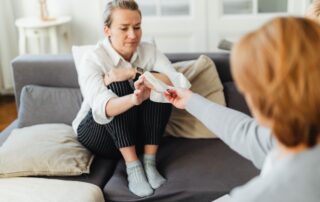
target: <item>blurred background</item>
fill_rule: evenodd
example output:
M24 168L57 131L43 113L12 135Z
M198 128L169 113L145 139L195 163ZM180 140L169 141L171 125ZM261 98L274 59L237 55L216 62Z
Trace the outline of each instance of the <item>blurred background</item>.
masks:
M218 48L219 42L224 39L235 42L245 33L260 26L265 22L276 16L284 16L288 15L303 16L312 0L137 0L143 14L142 26L143 30L143 40L150 41L156 44L161 51L169 53L174 52L202 52L223 51ZM0 103L6 103L7 95L13 95L13 87L11 75L11 60L20 55L27 54L53 54L70 53L72 45L91 45L103 38L103 32L102 13L107 0L0 0ZM2 116L6 116L7 112L0 108L0 125Z

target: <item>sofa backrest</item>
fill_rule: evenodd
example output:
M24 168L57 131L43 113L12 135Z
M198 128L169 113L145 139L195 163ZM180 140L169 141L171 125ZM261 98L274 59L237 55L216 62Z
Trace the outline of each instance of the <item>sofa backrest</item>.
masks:
M79 87L75 65L73 58L71 54L65 55L25 55L15 58L12 62L15 95L16 97L17 109L20 105L20 96L23 87L27 85L35 85L51 87L78 88ZM225 95L228 107L250 114L247 106L244 100L235 87L233 81L230 71L229 53L172 53L167 55L171 62L176 62L197 59L202 54L209 56L215 63L221 80L224 86Z

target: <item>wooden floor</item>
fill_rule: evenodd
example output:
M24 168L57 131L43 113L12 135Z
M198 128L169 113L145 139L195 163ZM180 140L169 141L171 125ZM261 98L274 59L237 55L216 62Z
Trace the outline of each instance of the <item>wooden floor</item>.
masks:
M14 120L17 118L17 113L16 106L14 98L14 96L0 96L0 132L5 128Z

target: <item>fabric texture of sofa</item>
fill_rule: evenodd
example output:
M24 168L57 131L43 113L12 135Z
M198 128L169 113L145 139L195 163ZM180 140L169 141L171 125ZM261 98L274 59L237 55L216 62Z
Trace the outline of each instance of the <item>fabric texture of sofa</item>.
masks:
M96 156L92 164L90 174L85 174L80 176L64 177L44 177L58 179L82 181L92 183L98 186L103 190L104 196L106 201L127 201L149 201L168 202L173 201L194 202L206 202L211 201L225 194L229 193L232 188L239 186L245 183L250 179L258 174L258 170L254 167L252 163L242 157L233 151L219 139L190 139L171 137L165 137L160 147L157 158L157 164L159 170L167 180L165 184L156 190L152 196L140 198L132 194L128 189L125 171L125 165L123 160L116 161ZM21 94L23 87L31 85L60 88L68 88L79 89L77 78L77 74L74 61L71 55L50 55L38 56L27 55L17 57L12 63L15 87L15 92L17 108L24 106L20 101ZM196 59L202 54L209 56L215 63L221 80L224 87L224 91L226 102L228 107L250 114L247 106L243 98L236 89L230 73L229 53L177 53L175 54L167 54L168 58L173 62L183 61ZM0 146L10 134L13 129L18 127L18 119L0 134Z

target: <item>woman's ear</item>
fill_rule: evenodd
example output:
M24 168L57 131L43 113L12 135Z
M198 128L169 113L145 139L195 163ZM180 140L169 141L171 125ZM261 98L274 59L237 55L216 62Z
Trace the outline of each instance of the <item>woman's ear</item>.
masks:
M108 37L108 39L111 35L111 31L109 27L108 26L104 26L104 33L105 37Z

